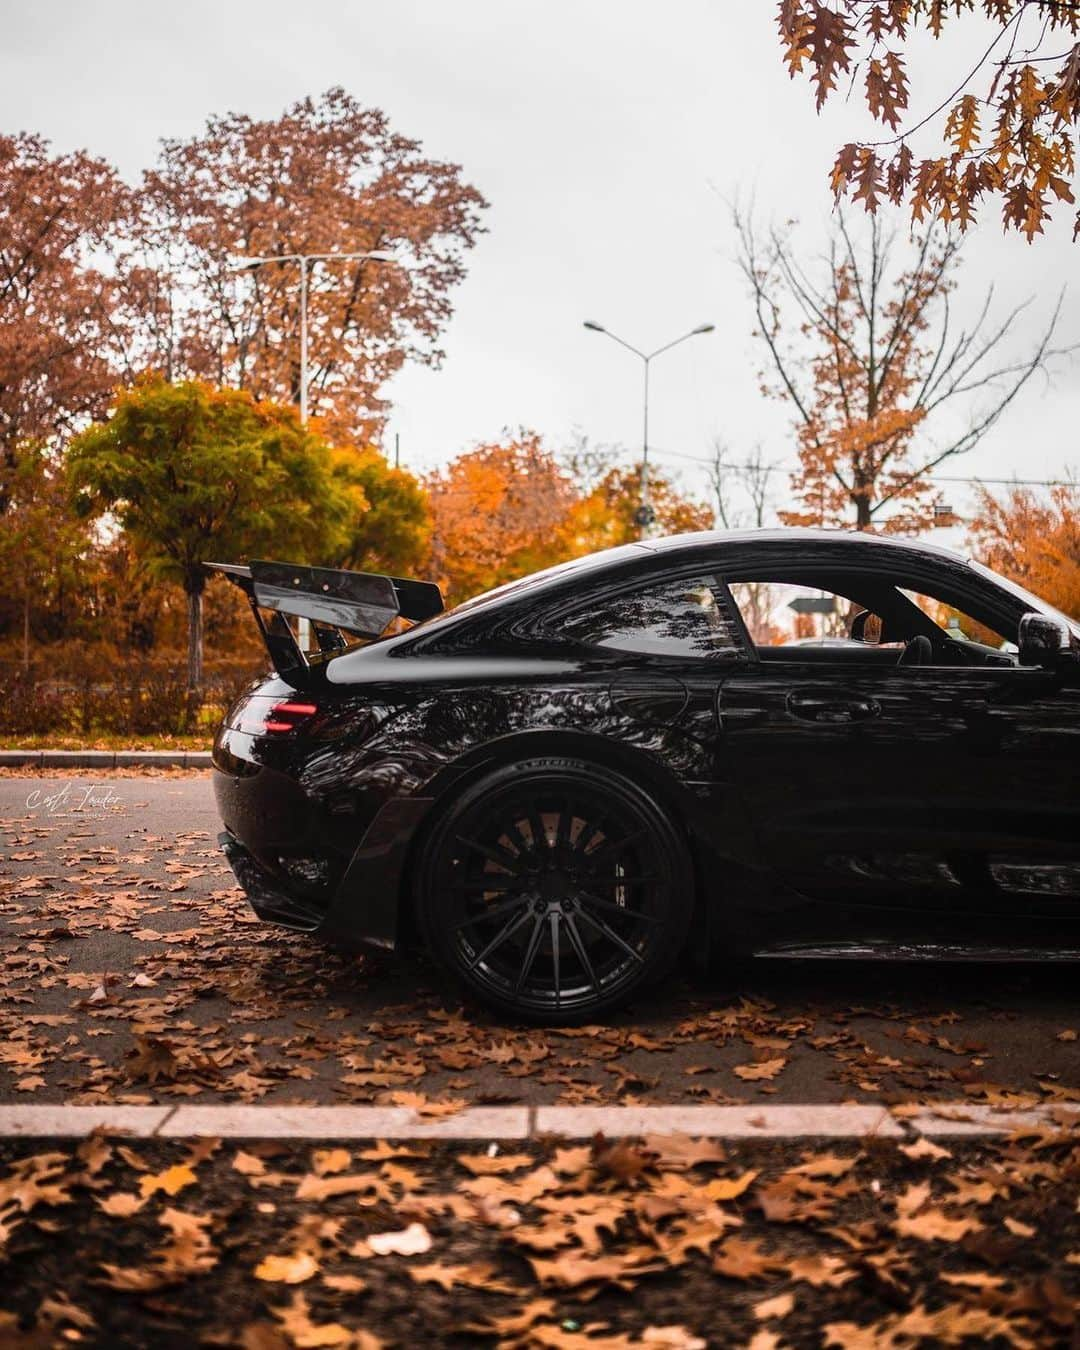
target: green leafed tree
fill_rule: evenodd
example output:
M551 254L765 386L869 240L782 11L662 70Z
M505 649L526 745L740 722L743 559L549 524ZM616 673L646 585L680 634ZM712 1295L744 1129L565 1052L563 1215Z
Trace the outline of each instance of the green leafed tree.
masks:
M358 494L366 508L354 512L334 557L335 565L354 570L406 575L421 572L426 565L430 549L431 517L427 493L416 477L407 471L390 465L379 451L370 446L359 450L344 449L333 452L333 474L354 497Z
M341 548L351 522L366 505L361 490L334 477L330 448L313 429L302 427L294 408L256 399L244 391L221 389L196 381L173 385L155 375L120 393L107 422L90 427L72 440L67 458L70 489L79 513L87 517L110 516L124 529L141 558L158 574L181 582L188 603L188 685L195 692L202 684L202 601L207 578L203 563L270 555L321 564Z

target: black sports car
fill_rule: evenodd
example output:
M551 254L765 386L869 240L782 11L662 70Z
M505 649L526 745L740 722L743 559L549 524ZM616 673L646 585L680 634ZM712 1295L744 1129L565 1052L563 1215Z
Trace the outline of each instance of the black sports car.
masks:
M775 957L1080 958L1080 626L1013 583L949 551L916 542L827 531L782 530L688 535L625 545L534 574L447 611L430 583L264 562L216 566L247 591L276 669L236 701L215 739L214 776L226 854L259 916L339 942L392 950L420 942L477 995L513 1015L547 1022L599 1016L669 970L682 949Z

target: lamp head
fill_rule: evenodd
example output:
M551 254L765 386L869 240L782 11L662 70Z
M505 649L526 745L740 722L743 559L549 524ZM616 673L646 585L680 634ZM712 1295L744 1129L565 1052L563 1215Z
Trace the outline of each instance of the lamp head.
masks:
M710 333L710 332L715 331L715 324L708 322L699 326L693 330L693 335Z
M583 325L587 330L603 333L607 330L600 324L591 320L585 320Z

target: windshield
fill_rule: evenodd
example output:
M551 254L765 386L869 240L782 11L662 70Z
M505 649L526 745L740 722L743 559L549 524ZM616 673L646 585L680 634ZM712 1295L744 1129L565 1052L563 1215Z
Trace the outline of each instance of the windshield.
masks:
M1065 624L1075 640L1080 641L1080 623L1070 617L1014 581L996 572L973 559L969 559L969 565L981 575L990 580L1026 605L1029 609L1053 618Z

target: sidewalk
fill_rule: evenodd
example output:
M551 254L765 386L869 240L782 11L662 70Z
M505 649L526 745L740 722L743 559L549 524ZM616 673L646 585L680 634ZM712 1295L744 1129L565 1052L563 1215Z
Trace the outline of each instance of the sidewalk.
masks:
M45 749L29 750L7 749L0 751L0 767L25 767L41 769L105 769L140 767L209 768L212 762L210 751L175 750L51 750Z
M601 1134L611 1139L644 1135L680 1135L729 1140L914 1138L918 1135L963 1138L991 1137L1022 1129L1057 1128L1080 1125L1080 1110L1052 1107L1029 1110L1000 1110L952 1101L891 1108L857 1104L771 1104L767 1106L534 1106L474 1107L431 1117L404 1107L371 1106L177 1105L40 1105L0 1104L0 1138L79 1138L95 1130L115 1130L140 1138L329 1139L469 1139L536 1140L552 1136L585 1139Z

